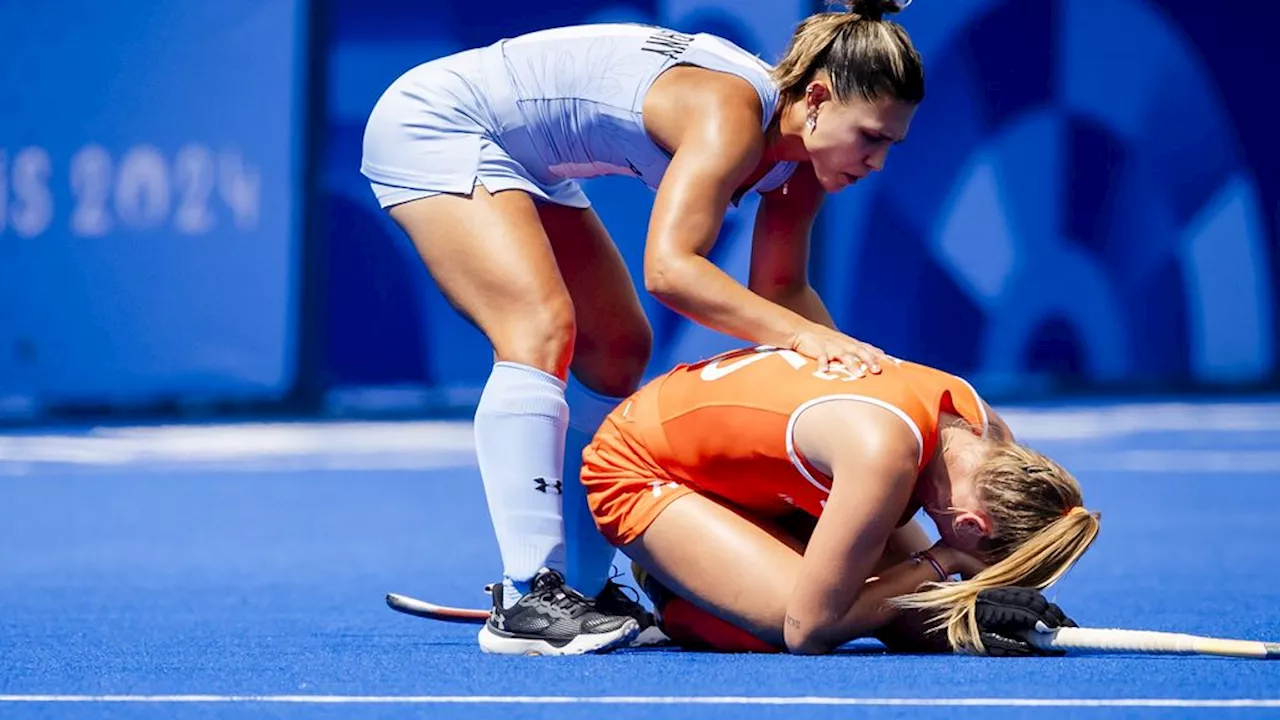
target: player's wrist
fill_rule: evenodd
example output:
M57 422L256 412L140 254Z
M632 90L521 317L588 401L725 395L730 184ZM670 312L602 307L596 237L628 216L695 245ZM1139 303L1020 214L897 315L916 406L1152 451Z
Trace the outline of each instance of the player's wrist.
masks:
M809 320L782 305L775 303L780 311L774 331L781 341L777 346L797 351L804 335L810 331L812 324Z
M941 552L940 562L948 574L948 580L958 575L959 577L966 579L979 571L973 567L975 560L961 551L946 545L942 545L932 549L935 554Z
M941 582L945 582L954 574L955 558L950 548L943 546L936 546L927 550L918 551L911 556L914 562L926 568L935 576L931 580Z

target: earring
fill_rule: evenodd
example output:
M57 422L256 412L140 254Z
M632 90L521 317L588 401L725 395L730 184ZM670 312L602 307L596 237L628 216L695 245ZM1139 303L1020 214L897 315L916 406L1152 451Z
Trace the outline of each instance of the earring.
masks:
M808 128L811 133L816 129L816 113L810 114L807 118L806 124Z

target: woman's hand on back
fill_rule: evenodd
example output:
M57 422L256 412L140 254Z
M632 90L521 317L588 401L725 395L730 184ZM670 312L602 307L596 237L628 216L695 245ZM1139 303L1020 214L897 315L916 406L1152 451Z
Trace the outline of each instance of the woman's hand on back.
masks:
M851 337L837 330L815 323L808 323L794 334L791 342L790 349L818 361L820 371L826 371L829 365L837 362L852 371L864 366L870 373L879 373L883 363L888 361L886 354L879 348Z

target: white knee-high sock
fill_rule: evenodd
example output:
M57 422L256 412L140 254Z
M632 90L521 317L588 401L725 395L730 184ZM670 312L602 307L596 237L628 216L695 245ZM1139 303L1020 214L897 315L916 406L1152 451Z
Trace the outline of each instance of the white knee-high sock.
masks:
M594 596L602 590L609 577L616 551L600 533L587 505L585 491L580 480L582 453L607 415L617 406L621 399L603 395L590 390L570 375L565 395L570 409L564 464L565 492L563 505L566 541L567 569L567 584L588 596Z
M496 362L478 404L474 424L477 458L504 569L505 601L508 606L528 590L531 579L543 566L565 573L562 497L562 467L568 412L562 380L532 367L512 362Z

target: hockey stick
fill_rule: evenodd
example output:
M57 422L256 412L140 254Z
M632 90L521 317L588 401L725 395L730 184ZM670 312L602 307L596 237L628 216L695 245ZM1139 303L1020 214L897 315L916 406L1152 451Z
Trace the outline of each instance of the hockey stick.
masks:
M1067 651L1152 654L1200 655L1280 660L1280 643L1217 638L1170 632L1135 630L1063 627L1053 631L1042 625L1028 636L1028 641L1037 648Z
M387 593L386 602L390 608L399 612L423 618L446 622L469 624L483 624L490 614L486 610L462 608L439 605L396 593Z

